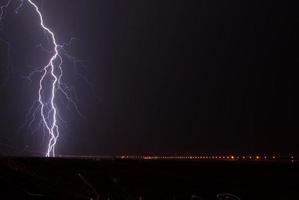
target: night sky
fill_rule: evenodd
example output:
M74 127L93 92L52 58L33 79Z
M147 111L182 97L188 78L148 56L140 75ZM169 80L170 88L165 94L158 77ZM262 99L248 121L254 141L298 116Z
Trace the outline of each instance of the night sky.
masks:
M299 19L297 6L285 1L276 2L255 0L241 1L205 0L128 0L35 0L42 9L47 24L55 33L59 43L68 42L71 37L77 38L67 50L72 55L84 61L85 67L73 67L71 62L66 61L64 66L65 80L76 92L75 98L83 117L78 114L60 98L61 113L65 122L57 147L57 154L96 155L144 154L199 154L203 153L220 154L240 153L299 154L298 130L298 102L297 93L299 57L298 52ZM10 51L3 41L0 45L0 154L17 155L29 155L46 152L47 136L39 129L34 131L37 125L27 126L32 116L26 114L37 96L38 75L33 77L31 83L25 76L35 68L46 63L49 55L40 48L39 43L49 49L49 43L38 25L38 17L26 3L17 15L13 12L18 2L14 1L1 24L0 37L10 43ZM9 60L11 68L7 72ZM1 5L7 1L0 0ZM83 76L87 77L89 81L84 80Z

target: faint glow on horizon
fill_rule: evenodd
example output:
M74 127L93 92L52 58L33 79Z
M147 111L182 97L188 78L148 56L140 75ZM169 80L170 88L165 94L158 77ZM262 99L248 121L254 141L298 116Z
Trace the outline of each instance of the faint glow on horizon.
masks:
M256 156L250 155L240 155L242 156L237 155L225 156L213 155L209 156L205 155L200 155L180 156L154 156L156 155L150 156L136 156L124 155L117 158L124 159L132 159L151 160L213 160L218 161L216 160L223 161L269 161L273 160L272 161L276 160L277 156L270 156L254 155ZM281 156L280 155L279 160L283 161L287 161L289 160L294 161L296 157L292 156Z

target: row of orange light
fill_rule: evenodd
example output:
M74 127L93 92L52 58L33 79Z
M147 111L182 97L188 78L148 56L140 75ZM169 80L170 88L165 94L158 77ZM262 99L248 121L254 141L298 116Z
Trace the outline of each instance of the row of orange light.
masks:
M271 160L269 159L275 160L276 158L276 156L122 156L119 158L124 159L142 159L149 160L168 159L170 160L175 159L179 159L196 160L204 159L215 160Z

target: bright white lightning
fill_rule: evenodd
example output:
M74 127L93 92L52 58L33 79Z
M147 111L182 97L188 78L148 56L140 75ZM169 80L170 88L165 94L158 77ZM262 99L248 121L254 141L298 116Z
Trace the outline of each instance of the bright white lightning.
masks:
M32 106L29 112L33 112L32 119L28 124L30 126L36 121L38 113L40 115L41 119L39 123L49 135L49 139L47 149L45 156L50 157L55 157L55 149L60 133L60 129L59 122L64 122L59 114L56 103L57 101L58 91L67 101L67 102L72 104L76 112L82 117L85 117L80 112L76 103L71 97L72 93L76 92L72 88L67 86L62 80L63 72L62 67L63 61L62 56L64 56L73 63L76 71L77 64L84 68L84 61L78 59L68 54L64 47L69 47L76 38L71 38L69 43L58 44L54 33L44 22L44 18L40 9L34 1L35 0L19 0L20 4L15 10L16 15L25 3L27 3L39 17L39 24L41 28L50 39L51 46L51 50L45 50L50 56L49 60L45 66L31 72L27 78L31 82L31 76L37 73L42 73L39 80L38 99ZM0 23L5 16L5 12L13 0L8 0L5 5L0 6ZM79 73L75 74L90 86L92 86L85 76Z
M59 88L60 81L62 76L62 71L61 67L62 63L62 59L59 53L59 49L60 45L58 45L56 41L55 34L44 24L44 20L38 6L31 0L27 0L31 6L33 6L40 19L40 25L45 32L50 35L53 45L54 52L49 62L43 69L43 73L39 82L39 94L40 112L43 122L43 123L47 130L50 136L50 139L48 145L48 149L46 155L47 157L51 156L55 156L55 146L57 142L59 135L59 127L57 123L57 109L55 103L55 99L56 93ZM47 75L52 76L53 80L50 87L51 91L50 100L50 107L47 111L46 107L48 103L43 97L44 90L43 83ZM60 72L60 76L55 74L56 68L58 68Z

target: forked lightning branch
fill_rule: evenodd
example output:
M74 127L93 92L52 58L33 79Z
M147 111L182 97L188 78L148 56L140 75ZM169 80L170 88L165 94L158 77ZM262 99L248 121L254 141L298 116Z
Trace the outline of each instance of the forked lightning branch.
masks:
M43 128L45 129L49 137L48 144L45 156L50 157L55 156L55 148L60 134L61 128L59 125L58 114L58 107L56 99L57 97L57 93L60 92L64 95L66 99L72 103L74 103L70 97L65 85L62 83L63 69L63 58L62 60L63 45L58 44L56 39L55 34L47 25L44 20L44 17L37 3L32 0L19 0L19 6L15 9L16 13L22 8L25 4L29 6L39 19L39 23L40 27L50 39L51 47L51 56L46 65L38 70L41 75L39 79L38 100L38 110ZM1 5L0 16L0 21L3 20L6 11L10 4L12 0L9 0L5 5Z

